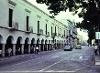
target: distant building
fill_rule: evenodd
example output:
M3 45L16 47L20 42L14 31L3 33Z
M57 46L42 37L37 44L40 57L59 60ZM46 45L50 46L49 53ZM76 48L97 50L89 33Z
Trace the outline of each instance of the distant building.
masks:
M38 45L39 47L39 51L44 51L51 50L52 48L52 46L53 44L55 49L62 48L63 48L64 44L66 41L67 31L67 27L63 24L55 19L52 18L41 10L27 1L25 0L0 0L0 49L3 57L4 56L8 56L9 54L8 50L11 51L10 55L13 55L33 53L34 51L34 46Z
M72 45L70 46L75 47L77 44L77 29L75 25L75 22L68 20L67 19L68 23L68 27L69 31L68 38L69 42L68 40L69 45Z
M66 39L66 44L72 46L74 48L77 44L77 32L76 23L74 21L67 19L61 19L61 22L66 25L67 30L66 33L67 34Z

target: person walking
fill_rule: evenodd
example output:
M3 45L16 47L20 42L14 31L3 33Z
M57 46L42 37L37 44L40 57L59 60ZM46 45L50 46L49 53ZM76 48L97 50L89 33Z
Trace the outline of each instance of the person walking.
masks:
M11 56L12 54L12 49L10 48L8 48L8 56Z
M97 45L93 45L95 50L95 55L98 55L98 49Z
M39 47L37 46L36 45L35 54L38 54L39 50Z

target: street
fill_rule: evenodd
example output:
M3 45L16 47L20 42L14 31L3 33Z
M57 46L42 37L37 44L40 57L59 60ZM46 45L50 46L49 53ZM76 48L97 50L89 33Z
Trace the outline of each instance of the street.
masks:
M83 58L82 58L84 54L87 55L86 49L87 51L86 47L81 48L83 49L74 49L71 51L64 51L63 49L48 51L43 52L39 52L39 54L30 54L29 56L29 54L10 57L2 59L0 59L0 73L51 73L49 72L56 73L100 73L99 69L100 66L89 65L89 61L85 60L87 59L83 60ZM88 53L89 55L89 50Z

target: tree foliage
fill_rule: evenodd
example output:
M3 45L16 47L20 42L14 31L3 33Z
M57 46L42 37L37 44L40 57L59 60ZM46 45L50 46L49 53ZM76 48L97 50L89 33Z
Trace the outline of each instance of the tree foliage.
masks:
M85 8L89 5L85 2L87 0L36 0L37 2L38 3L43 4L43 3L47 5L49 10L52 10L49 12L55 15L56 15L61 11L66 11L68 8L70 12L71 11L72 11L76 13L77 13L77 10L81 7Z
M77 23L77 27L79 27L83 29L87 29L88 30L88 34L90 39L90 41L96 37L94 37L95 35L95 31L100 31L100 0L36 0L38 4L39 3L42 3L43 5L43 3L47 5L49 10L50 10L50 13L54 15L56 15L61 11L67 11L65 10L69 9L69 11L74 12L74 13L79 15L79 17L83 17L85 19L81 22L83 23ZM80 8L83 10L79 13L78 14L78 9Z

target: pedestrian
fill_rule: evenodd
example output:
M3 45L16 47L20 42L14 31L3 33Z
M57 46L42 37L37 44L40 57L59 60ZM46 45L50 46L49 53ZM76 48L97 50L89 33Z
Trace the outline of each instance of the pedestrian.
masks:
M98 53L100 56L100 44L99 42L98 49Z
M98 55L98 49L97 45L94 45L93 43L95 54L96 55Z
M37 46L36 45L35 54L38 54L39 50L39 47Z
M20 46L18 49L18 54L20 54Z
M12 54L12 49L10 48L8 48L8 53L10 57Z

